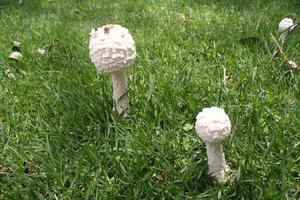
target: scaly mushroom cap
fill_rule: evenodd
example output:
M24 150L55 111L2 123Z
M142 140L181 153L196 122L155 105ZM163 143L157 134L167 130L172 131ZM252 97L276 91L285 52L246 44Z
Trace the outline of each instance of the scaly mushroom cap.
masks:
M228 116L224 111L223 109L215 107L210 107L212 108L204 108L201 113L200 111L198 114L196 118L195 128L198 135L204 142L216 143L220 143L224 141L227 136L229 135L231 128L231 124L230 120Z
M125 69L133 63L136 56L136 52L134 42L132 37L127 29L119 25L105 25L104 27L92 29L90 34L91 36L89 45L90 55L92 61L96 67L97 71L101 71L110 73L111 72Z
M293 20L290 18L285 18L281 20L278 27L278 31L281 33L287 30L288 29L292 30L291 31L293 30L295 26Z

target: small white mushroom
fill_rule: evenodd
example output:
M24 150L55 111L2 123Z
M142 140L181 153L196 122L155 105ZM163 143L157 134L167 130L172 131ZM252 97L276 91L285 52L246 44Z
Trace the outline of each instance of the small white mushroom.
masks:
M12 50L15 51L20 52L21 48L21 43L17 41L13 41L12 44Z
M215 107L205 108L200 112L199 112L196 118L195 128L198 135L205 143L207 152L209 173L219 182L223 182L227 180L226 173L229 169L229 167L226 163L225 158L223 151L222 144L225 139L229 134L231 129L231 124L230 120L228 116L223 109Z
M97 71L102 72L111 73L112 78L113 92L113 99L115 103L115 108L119 114L123 113L129 106L129 101L127 95L128 90L127 87L127 82L125 72L126 68L127 68L133 63L136 56L136 52L133 38L132 37L127 29L119 25L105 25L104 27L98 28L93 29L90 34L91 36L89 45L90 55L92 61L96 67Z
M294 19L289 18L285 18L281 20L278 26L278 30L281 34L280 39L282 41L284 41L286 37L290 31L294 31L293 30L296 26L296 25L293 20Z
M291 29L291 31L295 28L293 19L289 18L285 18L281 20L278 27L279 27L278 30L280 33L281 33L289 29L290 31Z
M22 59L23 56L22 55L20 52L15 51L13 52L9 55L9 57L10 59L15 60L17 61Z

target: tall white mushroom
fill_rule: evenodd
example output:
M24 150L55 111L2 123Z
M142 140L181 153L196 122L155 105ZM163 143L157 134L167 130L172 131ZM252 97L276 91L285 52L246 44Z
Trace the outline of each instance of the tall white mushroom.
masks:
M105 25L104 27L92 29L89 46L91 59L95 66L98 72L111 73L112 78L113 92L113 99L115 104L115 108L119 114L123 113L129 106L129 101L127 95L128 90L126 77L125 70L133 63L136 56L136 52L133 38L132 37L127 29L119 25Z
M292 30L298 25L296 24L295 24L293 19L289 18L285 18L281 20L278 26L278 31L281 33L280 38L280 39L283 43L286 37L290 31L294 31Z
M198 114L196 118L195 128L198 135L206 144L209 172L217 181L222 182L226 181L227 178L225 172L229 171L229 167L226 163L225 158L223 151L222 144L225 139L229 134L231 129L231 124L230 120L228 116L223 109L215 107L205 108L200 112Z

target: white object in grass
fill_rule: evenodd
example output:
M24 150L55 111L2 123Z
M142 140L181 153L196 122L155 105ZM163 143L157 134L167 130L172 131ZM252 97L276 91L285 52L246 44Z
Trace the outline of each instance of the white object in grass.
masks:
M134 41L132 37L127 29L119 25L105 25L104 27L92 29L89 46L90 54L91 59L95 66L98 72L102 72L111 73L112 78L113 92L113 99L115 103L115 108L119 114L123 113L129 106L129 101L127 95L127 82L125 72L126 69L133 63L136 56L136 53Z
M205 108L200 112L199 112L196 118L195 128L198 135L201 139L205 142L207 151L208 163L209 173L219 182L223 182L227 180L226 173L229 169L229 167L226 163L224 154L222 144L225 139L230 133L231 128L231 124L230 120L228 116L223 109L215 107Z
M46 50L41 48L38 48L37 51L39 54L44 55L46 52Z
M289 61L288 62L288 67L292 68L293 69L298 69L299 71L300 68L297 64L297 63L291 60Z
M296 27L296 23L295 25L293 19L289 18L285 18L281 20L278 27L278 31L281 33L280 40L283 41L284 41L286 37L290 31L294 31L292 30Z
M22 59L23 56L22 55L20 52L15 51L13 52L9 55L9 57L10 59L15 60L17 61Z
M6 76L10 79L16 80L16 79L13 73L10 69L6 69L8 70L4 70L6 71L4 72Z

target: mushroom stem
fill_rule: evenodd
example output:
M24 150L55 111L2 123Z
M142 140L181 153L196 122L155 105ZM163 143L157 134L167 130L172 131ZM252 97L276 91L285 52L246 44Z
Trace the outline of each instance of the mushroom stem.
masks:
M222 182L226 181L226 177L225 172L229 170L229 166L226 164L225 157L223 151L222 145L219 143L212 143L206 142L206 146L207 152L208 162L209 174L211 174L217 181Z
M285 31L280 35L279 40L283 43L284 43L286 38L288 34L288 33L289 32Z
M115 104L115 108L119 114L123 113L129 106L129 100L127 96L127 82L125 72L125 70L118 70L120 71L115 71L111 73L112 78L113 92L113 99Z

